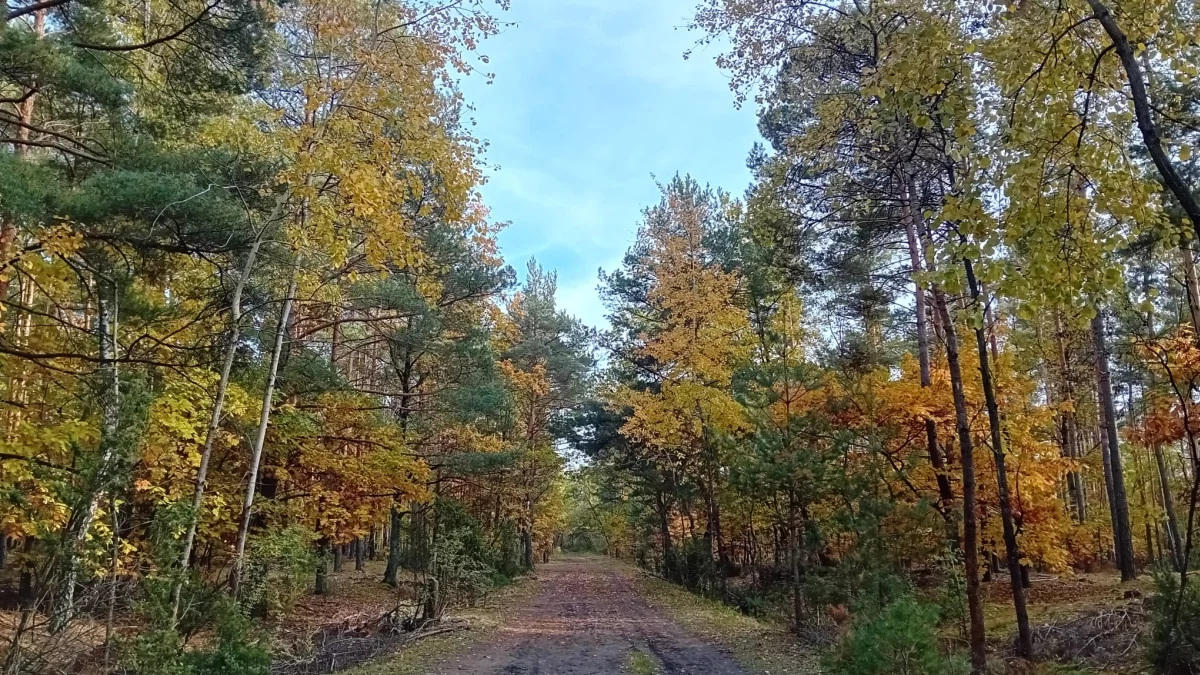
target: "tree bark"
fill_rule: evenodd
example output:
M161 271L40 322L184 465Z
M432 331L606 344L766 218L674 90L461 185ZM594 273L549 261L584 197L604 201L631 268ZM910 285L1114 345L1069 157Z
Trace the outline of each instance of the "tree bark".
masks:
M1183 549L1173 495L1170 486L1170 480L1161 445L1156 443L1152 447L1159 478L1161 498L1166 516L1166 521L1169 545L1171 550L1172 562L1177 572L1182 569L1182 553Z
M17 253L18 247L16 222L0 219L0 301L6 300L12 273L4 273L6 269L17 261ZM20 141L28 141L37 97L36 91L31 91L17 106L17 116L22 124L18 124L17 137ZM38 40L45 36L45 9L37 9L35 14L33 32ZM16 158L23 159L28 150L28 145L21 143L16 143L13 150Z
M331 551L328 538L322 538L318 544L318 549L317 562L315 572L315 582L314 591L316 595L325 595L329 593L328 576L328 563Z
M236 598L238 591L245 547L248 535L256 489L261 458L270 417L274 390L289 318L297 289L297 279L294 271L282 309L273 346L259 423L252 449L246 488L236 541L234 557L230 577L231 591Z
M1075 395L1063 324L1060 316L1056 313L1055 320L1056 339L1061 382L1061 398L1066 407L1060 414L1060 426L1062 437L1063 454L1072 460L1079 461L1081 454L1079 450L1077 421L1074 408L1075 404ZM1087 519L1086 494L1080 472L1076 469L1071 469L1067 474L1068 490L1074 503L1077 522L1083 524Z
M931 359L927 312L926 291L918 276L923 272L922 255L916 230L915 213L911 203L913 190L912 178L906 178L901 206L907 241L914 287L918 355L921 388L931 387ZM958 547L958 529L952 514L953 492L938 439L936 422L928 417L925 421L927 449L938 489L939 500L938 511L946 521L947 539L952 549Z
M383 580L387 584L394 587L398 584L398 576L400 565L400 535L402 524L402 514L394 505L390 511L390 531L388 545L389 553Z
M1110 497L1112 501L1114 537L1117 559L1123 581L1130 581L1136 577L1128 504L1126 493L1116 420L1116 416L1108 362L1109 356L1106 341L1103 315L1098 309L1091 323L1096 355L1098 394L1106 438L1106 447L1101 450L1107 456L1109 469L1111 473L1111 492Z
M989 348L986 325L979 325L975 330L980 372L989 422L992 450L997 476L998 495L1010 582L1018 629L1017 653L1023 658L1031 659L1033 650L1022 573L1021 560L1014 523L1003 449L1001 423L993 378L989 363ZM969 288L975 305L982 310L987 301L980 289L971 260L964 258L964 266Z
M241 325L241 301L244 290L253 269L262 242L264 231L258 231L255 236L234 288L230 306L231 322L229 342L226 348L215 395L215 399L201 453L188 522L184 537L184 543L179 561L180 576L173 583L171 610L171 626L177 623L182 590L190 562L200 518L206 486L207 473L214 443L219 431L233 363L236 357ZM281 197L268 222L273 222L282 210L284 201Z
M957 332L949 313L944 292L935 284L933 288L935 302L942 321L955 410L957 431L959 440L963 488L963 552L968 604L971 661L973 674L981 675L987 671L986 637L979 577L979 541L976 508L976 479L974 469L973 446L957 340Z
M62 580L57 584L58 592L50 625L51 633L64 629L74 614L75 593L78 577L78 552L82 549L102 498L114 477L112 473L117 453L120 399L120 376L116 358L118 318L117 292L114 283L111 288L102 288L97 295L97 331L99 339L101 370L105 375L105 391L102 396L100 456L92 474L88 476L82 503L71 515L64 530L65 549L62 553L64 572Z
M656 495L663 552L663 573L665 578L676 583L681 582L677 575L672 537L670 530L670 506L665 493L665 489L656 490Z
M1189 306L1189 316L1191 320L1191 325L1195 339L1200 340L1200 282L1198 282L1194 252L1188 242L1184 242L1181 246L1182 262L1185 274L1186 294Z
M1136 121L1145 146L1164 184L1180 203L1191 222L1198 239L1200 239L1200 206L1187 183L1180 174L1163 148L1156 124L1153 119L1151 103L1143 74L1135 56L1132 46L1110 10L1101 0L1086 0L1110 39L1129 81Z

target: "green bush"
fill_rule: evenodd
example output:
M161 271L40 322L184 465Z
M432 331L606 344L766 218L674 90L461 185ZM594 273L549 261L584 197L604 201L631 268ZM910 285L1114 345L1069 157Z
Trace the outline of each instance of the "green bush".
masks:
M311 548L316 535L297 524L282 529L265 531L250 540L243 566L239 595L243 606L249 608L258 615L267 615L287 610L307 592L318 561Z
M1152 629L1148 653L1148 660L1156 672L1166 675L1191 675L1200 672L1200 584L1191 579L1180 593L1180 578L1174 573L1160 571L1155 577L1157 594L1150 604Z
M269 671L269 654L264 641L255 635L249 620L232 601L218 603L212 619L217 639L210 649L186 650L181 634L173 629L160 625L131 637L118 645L121 671L129 675L267 675Z
M481 557L481 551L471 546L473 542L472 530L461 529L439 538L435 546L435 554L437 562L437 575L443 607L453 605L472 605L486 594L493 588L496 571Z
M250 620L233 602L222 604L216 618L217 642L213 649L187 652L184 660L188 667L187 675L266 675L269 671L269 654L264 640L260 639L252 628Z
M961 629L967 624L968 614L966 587L966 579L960 553L948 551L935 559L933 568L936 578L941 580L933 599L938 608L939 617L943 625L955 626Z
M906 595L890 603L876 613L866 615L852 627L826 659L826 669L835 675L953 675L969 672L968 663L960 657L944 654L940 648L937 635L938 613L936 607L920 603Z

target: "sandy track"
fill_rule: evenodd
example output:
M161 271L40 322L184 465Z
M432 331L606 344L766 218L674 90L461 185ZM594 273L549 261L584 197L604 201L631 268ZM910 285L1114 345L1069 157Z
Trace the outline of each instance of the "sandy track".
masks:
M537 568L539 590L534 600L510 613L505 626L486 642L441 665L437 675L613 675L630 672L630 657L635 649L656 656L664 673L687 675L747 675L727 655L708 644L689 635L646 603L637 587L607 559L574 557L550 562Z

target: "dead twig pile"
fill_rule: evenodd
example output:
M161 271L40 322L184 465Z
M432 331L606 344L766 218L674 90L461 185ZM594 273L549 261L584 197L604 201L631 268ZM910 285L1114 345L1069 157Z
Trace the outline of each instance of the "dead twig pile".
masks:
M313 634L308 645L296 645L287 650L272 655L271 675L308 675L333 672L351 667L396 651L413 642L430 636L469 628L464 622L445 622L424 625L421 630L410 632L403 631L403 613L393 610L374 617L362 615L353 616L323 627Z
M1042 625L1033 629L1033 639L1035 650L1041 658L1104 669L1116 667L1130 662L1138 658L1138 648L1149 629L1148 615L1140 603L1097 610L1059 622Z

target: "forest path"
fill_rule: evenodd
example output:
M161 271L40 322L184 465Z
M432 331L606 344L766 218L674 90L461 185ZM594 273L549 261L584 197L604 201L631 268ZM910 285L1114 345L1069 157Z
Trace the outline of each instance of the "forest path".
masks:
M743 675L747 673L721 650L690 635L647 603L641 591L619 564L603 557L569 556L537 567L539 591L527 605L513 609L504 625L485 642L441 665L437 675L647 675L654 673L689 675Z

